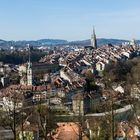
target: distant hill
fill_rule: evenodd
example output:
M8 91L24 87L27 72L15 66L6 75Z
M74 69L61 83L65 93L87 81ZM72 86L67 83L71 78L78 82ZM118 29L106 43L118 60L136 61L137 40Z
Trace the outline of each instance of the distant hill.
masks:
M34 40L28 41L24 40L20 41L10 41L0 40L0 48L7 48L12 46L17 47L26 47L28 43L29 44L32 46L37 46L35 47L42 46L46 46L47 45L52 46L50 45L54 46L59 45L64 45L70 43L66 40L56 39L41 39L39 40Z
M68 44L68 41L67 40L53 39L40 39L42 40L37 40L37 42L43 45L55 45Z
M73 41L70 41L70 42L66 40L56 39L46 39L34 40L28 41L24 40L20 41L7 41L0 39L0 48L9 48L11 46L20 47L24 47L28 44L30 44L32 46L37 46L35 47L42 46L47 46L45 45L52 46L68 45L81 45L83 46L90 45L90 40ZM98 46L100 46L106 44L112 44L117 45L121 44L125 42L128 42L128 40L114 39L110 39L100 38L98 39L97 40ZM140 40L137 40L137 43L140 43Z
M104 45L107 44L120 45L123 43L128 42L130 41L128 40L116 39L112 39L98 38L97 41L98 46ZM91 43L91 42L88 38L88 40L77 41L73 41L69 42L69 45L83 45L84 46L92 44ZM140 40L137 40L136 43L140 43Z

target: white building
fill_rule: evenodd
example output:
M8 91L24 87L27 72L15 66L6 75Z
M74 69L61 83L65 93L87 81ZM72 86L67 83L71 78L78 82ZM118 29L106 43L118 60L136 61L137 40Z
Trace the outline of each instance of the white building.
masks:
M100 72L100 71L104 71L105 67L105 63L104 63L100 61L99 60L96 64L96 70Z

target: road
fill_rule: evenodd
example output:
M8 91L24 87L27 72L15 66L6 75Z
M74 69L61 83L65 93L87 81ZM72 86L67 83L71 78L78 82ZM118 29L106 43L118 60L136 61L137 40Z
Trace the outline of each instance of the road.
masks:
M114 110L114 114L117 114L122 113L128 111L132 109L131 105L128 105L124 106L124 107L120 109ZM101 117L111 113L112 112L105 112L103 113L99 113L87 114L84 116L90 116L97 117Z
M114 110L114 114L116 114L123 113L132 109L132 105L128 105L124 106L124 107L120 109ZM101 117L111 113L112 112L104 112L102 113L97 113L87 114L83 116L92 117ZM79 114L71 114L69 115L56 115L59 116L63 117L74 116L79 116Z

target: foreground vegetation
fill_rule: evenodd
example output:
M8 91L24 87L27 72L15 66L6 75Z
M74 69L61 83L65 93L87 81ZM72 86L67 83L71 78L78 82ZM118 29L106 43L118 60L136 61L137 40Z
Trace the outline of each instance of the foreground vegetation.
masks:
M29 55L27 50L20 51L18 50L13 51L7 50L0 50L0 61L4 63L13 64L21 64L27 62L29 58ZM32 47L31 52L31 58L32 62L37 62L39 61L41 57L45 56L47 53L42 51L38 51L40 50L34 48L34 50Z

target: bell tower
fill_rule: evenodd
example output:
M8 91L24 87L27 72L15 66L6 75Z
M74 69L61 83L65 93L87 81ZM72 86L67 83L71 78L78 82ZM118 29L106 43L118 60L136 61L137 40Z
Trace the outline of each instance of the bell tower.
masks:
M28 43L27 45L28 47L29 59L27 63L27 85L32 85L32 64L30 58L30 47Z

